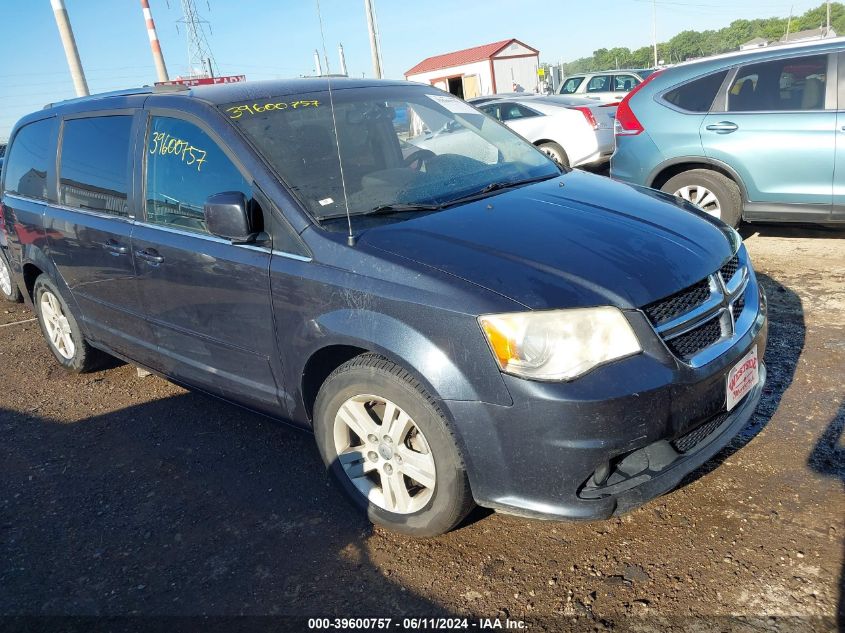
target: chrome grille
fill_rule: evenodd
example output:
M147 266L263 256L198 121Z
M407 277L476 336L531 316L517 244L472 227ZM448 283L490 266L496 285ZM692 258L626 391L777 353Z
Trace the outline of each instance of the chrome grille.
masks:
M745 304L745 297L743 291L739 296L734 302L731 307L733 317L735 322L738 319L744 308Z
M725 264L720 268L720 273L722 277L722 280L726 283L732 279L739 267L739 261L737 256L735 255Z
M702 353L718 343L729 340L734 336L736 323L745 307L745 293L749 278L744 256L734 255L716 271L704 279L672 295L643 307L643 311L672 354L686 363L696 366L704 364L712 355Z
M722 336L722 328L719 318L713 318L701 326L668 341L667 344L671 351L677 356L685 360L689 359L702 350L718 341Z
M648 305L644 309L653 325L660 325L690 311L692 309L702 304L710 295L709 281L705 279L667 298Z

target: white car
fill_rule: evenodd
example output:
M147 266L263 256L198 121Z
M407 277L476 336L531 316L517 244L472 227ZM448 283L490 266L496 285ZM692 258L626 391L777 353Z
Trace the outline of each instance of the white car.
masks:
M648 69L638 69L636 70L622 70L588 73L573 75L565 79L559 89L558 94L592 99L607 103L618 103L634 88L655 71Z
M487 102L478 106L480 110L497 119L531 142L562 165L575 167L588 165L597 166L609 161L615 146L613 127L616 107L611 105L604 105L591 100L562 96L527 96L522 98L506 98Z

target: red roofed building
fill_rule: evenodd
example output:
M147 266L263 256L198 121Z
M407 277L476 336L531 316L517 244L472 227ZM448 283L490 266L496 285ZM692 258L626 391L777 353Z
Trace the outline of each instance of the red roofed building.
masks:
M514 38L424 59L404 74L407 80L428 83L463 98L518 91L535 92L538 86L539 51Z

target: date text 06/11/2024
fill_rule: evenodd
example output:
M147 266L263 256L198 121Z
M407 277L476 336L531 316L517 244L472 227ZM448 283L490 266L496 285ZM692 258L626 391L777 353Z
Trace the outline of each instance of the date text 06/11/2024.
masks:
M476 619L460 618L395 618L309 618L308 623L309 630L370 630L377 629L388 630L392 629L407 630L490 630L498 629L507 630L527 630L526 622L519 620L495 618L480 618Z

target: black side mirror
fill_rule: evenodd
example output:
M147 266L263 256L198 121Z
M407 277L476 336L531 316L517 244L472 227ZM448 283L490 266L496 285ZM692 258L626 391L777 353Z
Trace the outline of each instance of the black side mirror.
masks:
M242 192L222 192L208 197L204 205L204 216L207 230L212 234L230 240L235 243L248 243L254 241L258 234L252 225L246 198Z

